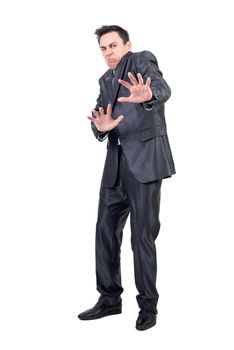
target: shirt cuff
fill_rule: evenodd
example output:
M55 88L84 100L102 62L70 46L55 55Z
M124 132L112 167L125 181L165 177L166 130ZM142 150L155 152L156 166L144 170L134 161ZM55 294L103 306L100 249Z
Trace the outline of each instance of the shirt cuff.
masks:
M97 137L99 141L104 141L108 134L108 130L107 132L99 132L98 130L98 134Z
M144 102L143 101L143 105L144 109L149 110L151 110L153 106L154 102L155 100L156 102L156 97L155 99L154 94L152 98L152 99L148 101Z

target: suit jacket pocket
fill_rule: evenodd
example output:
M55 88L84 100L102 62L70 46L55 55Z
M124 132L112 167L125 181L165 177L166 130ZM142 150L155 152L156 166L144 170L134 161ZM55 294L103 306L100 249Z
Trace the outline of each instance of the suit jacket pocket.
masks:
M146 141L156 137L158 137L166 134L166 132L163 132L159 126L154 126L140 131L140 137L142 141Z

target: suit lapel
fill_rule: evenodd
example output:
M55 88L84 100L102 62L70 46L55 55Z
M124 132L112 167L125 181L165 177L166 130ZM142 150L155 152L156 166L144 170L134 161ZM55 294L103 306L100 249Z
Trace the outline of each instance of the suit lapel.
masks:
M103 81L105 86L105 91L107 92L109 99L110 103L112 104L113 95L112 78L112 71L110 70L108 70L104 77Z
M111 70L108 71L105 77L105 83L107 87L108 94L111 102L112 107L112 111L113 110L115 102L116 102L117 97L120 87L120 83L119 85L118 79L122 79L124 75L127 61L128 61L128 57L132 55L132 53L130 50L121 60L117 66L115 71L114 82L113 87L112 84L112 80L113 74Z

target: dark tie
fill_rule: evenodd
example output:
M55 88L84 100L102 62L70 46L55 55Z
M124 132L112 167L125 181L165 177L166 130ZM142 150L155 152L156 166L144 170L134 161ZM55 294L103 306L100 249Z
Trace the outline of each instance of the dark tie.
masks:
M114 86L115 72L116 71L112 70L112 88Z
M112 135L115 139L116 144L120 144L119 137L119 132L118 127L115 127L112 131ZM113 88L115 81L115 72L116 71L112 70L112 88ZM114 119L116 119L115 116Z

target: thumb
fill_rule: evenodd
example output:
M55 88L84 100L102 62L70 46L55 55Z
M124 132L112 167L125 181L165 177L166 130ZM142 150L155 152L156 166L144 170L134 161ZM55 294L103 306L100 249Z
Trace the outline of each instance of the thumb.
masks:
M124 115L122 115L118 116L119 117L115 120L119 123L124 119Z

